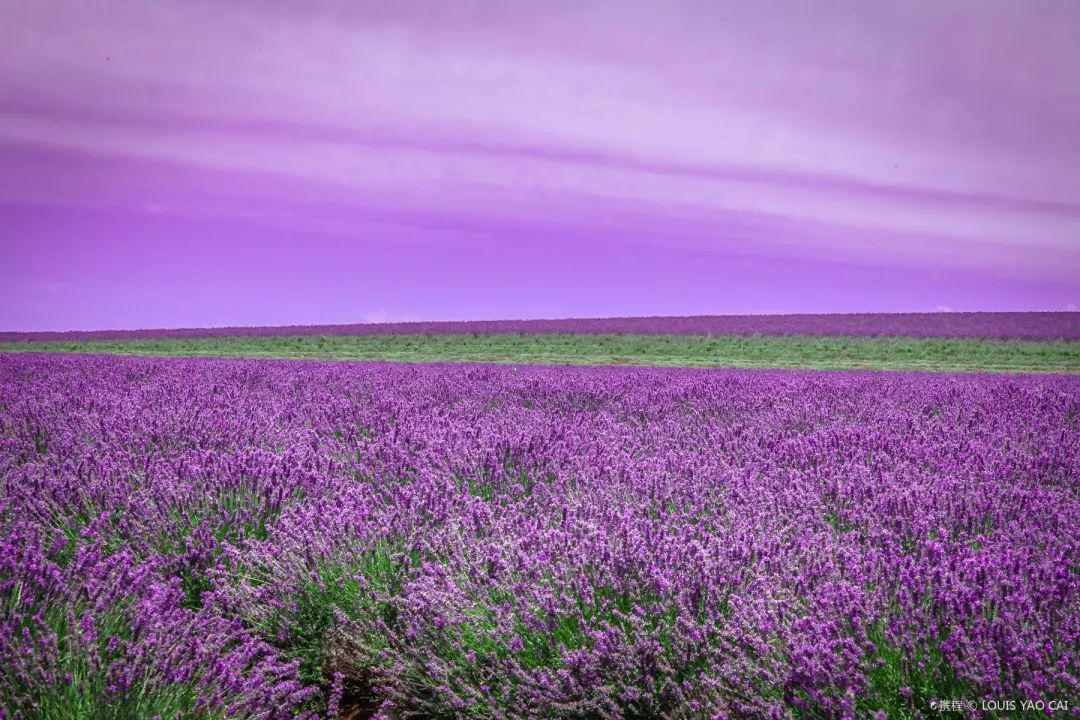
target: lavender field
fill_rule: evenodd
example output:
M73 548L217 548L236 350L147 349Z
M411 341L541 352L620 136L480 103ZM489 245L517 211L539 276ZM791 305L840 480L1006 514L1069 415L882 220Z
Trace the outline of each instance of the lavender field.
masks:
M1063 312L969 312L746 315L709 315L682 317L626 317L535 320L508 320L364 323L340 325L301 325L266 327L233 327L51 332L0 332L0 343L45 341L146 340L172 338L272 337L313 335L338 336L453 335L469 334L498 335L515 333L588 335L595 334L738 336L884 337L1043 340L1080 340L1080 311Z
M0 355L0 717L127 718L445 717L450 718L939 718L941 699L1074 701L1053 716L1077 715L1080 676L1080 377L449 365Z

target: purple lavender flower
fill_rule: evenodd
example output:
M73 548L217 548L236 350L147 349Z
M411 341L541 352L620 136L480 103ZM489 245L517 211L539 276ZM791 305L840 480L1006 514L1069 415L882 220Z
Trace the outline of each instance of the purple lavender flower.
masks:
M62 715L79 699L98 698L114 717L197 714L255 717L331 716L367 707L383 718L438 714L620 718L628 715L894 717L927 713L935 697L1071 697L1077 693L1080 638L1080 453L1080 377L414 365L46 356L0 356L0 709L9 716Z

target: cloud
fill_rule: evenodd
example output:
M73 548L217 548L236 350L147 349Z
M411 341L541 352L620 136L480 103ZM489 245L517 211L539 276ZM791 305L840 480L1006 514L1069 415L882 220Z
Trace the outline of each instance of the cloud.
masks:
M382 308L378 309L361 311L360 318L360 322L375 324L403 322L414 322L420 319L416 314L409 312L394 313Z
M746 214L829 228L829 232L755 236L749 242L879 264L893 262L899 241L910 264L989 267L1013 275L1019 267L1059 278L1080 272L1080 171L1072 159L1080 150L1080 53L1071 29L1080 24L1079 3L879 3L853 12L848 4L782 0L767 7L733 0L704 3L555 2L556 11L467 0L471 12L447 12L440 5L313 0L311 4L170 2L142 3L43 0L0 7L0 24L21 30L0 48L0 143L181 164L204 174L243 173L341 189L347 201L422 212L450 209L529 222L555 214L582 225L616 204L658 219ZM35 192L55 196L56 178L41 177ZM81 196L110 192L113 182L95 182ZM725 236L702 234L701 248L725 242Z

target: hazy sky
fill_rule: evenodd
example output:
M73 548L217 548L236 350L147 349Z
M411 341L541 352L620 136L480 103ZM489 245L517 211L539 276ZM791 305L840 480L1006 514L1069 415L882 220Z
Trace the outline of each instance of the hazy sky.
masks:
M443 319L768 312L1065 309L1080 302L1080 2L1069 0L779 1L502 0L437 2L121 1L0 0L0 329L69 329Z

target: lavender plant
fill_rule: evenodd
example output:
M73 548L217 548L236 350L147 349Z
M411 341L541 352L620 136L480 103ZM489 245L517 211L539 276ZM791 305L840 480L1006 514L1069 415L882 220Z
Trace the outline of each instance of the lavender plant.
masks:
M1080 312L976 312L753 315L667 317L628 317L561 319L368 323L335 325L303 325L268 327L234 327L44 332L0 332L0 342L114 340L169 338L254 337L322 335L326 336L502 334L587 334L779 336L958 338L981 338L1043 340L1080 340Z
M348 714L368 707L380 717L575 718L931 717L936 699L1080 698L1080 377L412 365L44 356L0 356L0 711L12 717L281 717Z

